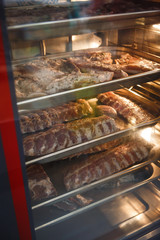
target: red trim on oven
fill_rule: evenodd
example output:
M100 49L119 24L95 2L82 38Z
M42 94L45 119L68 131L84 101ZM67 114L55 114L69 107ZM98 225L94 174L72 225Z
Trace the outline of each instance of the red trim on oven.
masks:
M10 91L9 81L8 77L7 70L5 55L5 51L3 45L2 30L0 24L0 129L5 158L6 162L9 179L12 196L15 211L19 233L20 240L28 240L32 239L31 232L29 217L27 206L26 198L22 173L21 164L18 145L17 140L16 130L11 98ZM8 230L9 232L9 227Z

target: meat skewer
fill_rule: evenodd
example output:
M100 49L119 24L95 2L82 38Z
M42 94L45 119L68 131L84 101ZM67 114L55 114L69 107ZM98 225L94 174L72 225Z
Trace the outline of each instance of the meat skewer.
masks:
M35 131L43 130L47 128L52 127L54 124L66 122L70 121L84 117L89 116L93 114L93 109L92 109L87 101L83 99L79 99L76 103L72 102L68 103L61 106L58 106L54 108L47 108L43 110L38 110L36 111L23 114L20 114L20 125L22 134L26 133L37 132Z
M48 130L43 132L33 134L24 138L23 142L24 154L27 156L38 156L46 154L60 150L78 144L94 139L101 137L114 132L118 130L114 120L106 115L94 118L89 118L78 120L64 124L56 124L55 126Z
M68 191L72 190L94 181L108 176L112 174L122 170L136 163L141 161L147 157L149 153L150 149L150 146L142 141L131 141L127 143L121 145L117 147L110 151L101 152L101 153L90 156L85 160L79 161L75 163L75 161L73 164L65 175L64 178L64 182L65 186Z
M143 109L135 103L128 99L124 97L122 97L112 92L108 92L100 94L99 94L97 98L102 103L110 106L114 108L117 112L119 114L125 118L128 122L134 125L140 123L144 121L148 121L154 118L153 117L153 116L145 110Z

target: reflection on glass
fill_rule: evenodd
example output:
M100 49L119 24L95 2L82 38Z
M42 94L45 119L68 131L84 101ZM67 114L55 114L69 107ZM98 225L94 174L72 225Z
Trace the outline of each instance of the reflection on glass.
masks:
M160 31L160 24L156 24L152 25L153 28L159 31Z
M152 137L153 129L151 128L145 128L147 129L143 129L140 133L140 136L146 140L146 141L151 142L152 141Z

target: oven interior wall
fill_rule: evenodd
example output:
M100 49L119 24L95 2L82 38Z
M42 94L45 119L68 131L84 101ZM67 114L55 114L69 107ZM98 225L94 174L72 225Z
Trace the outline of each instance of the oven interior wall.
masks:
M127 47L141 51L147 52L155 55L159 55L160 51L159 43L160 37L160 30L157 29L158 24L152 25L145 27L139 28L121 29L119 30L115 29L102 32L93 32L79 35L75 35L53 38L47 39L39 41L23 41L19 40L10 42L11 46L11 55L13 60L26 59L35 57L40 56L51 55L84 49L95 48L105 46L122 46Z

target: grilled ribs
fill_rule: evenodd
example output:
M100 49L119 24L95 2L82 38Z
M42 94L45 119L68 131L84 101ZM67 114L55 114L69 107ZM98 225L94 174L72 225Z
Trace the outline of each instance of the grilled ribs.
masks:
M54 108L47 108L43 110L38 110L36 111L23 114L20 115L20 124L22 134L27 133L34 132L45 129L51 127L55 124L70 121L77 119L79 119L83 117L92 115L93 113L93 109L92 109L87 101L83 99L79 99L76 103L72 102L65 104L61 106L58 106Z
M68 191L74 189L75 189L84 185L108 176L112 174L122 170L132 165L141 161L147 157L149 153L150 149L150 146L146 143L142 141L138 140L136 141L131 141L127 143L121 145L117 147L110 151L107 151L96 154L88 157L87 159L75 162L73 162L73 164L65 175L64 178L64 182L65 186Z
M70 62L78 67L81 71L81 72L85 73L89 73L93 71L98 73L99 71L102 72L112 72L113 74L113 78L115 79L127 77L129 75L126 72L121 69L120 68L118 65L114 64L107 64L100 61L91 61L90 59L86 60L85 58L81 58L77 57L78 58L69 58Z
M23 142L24 154L27 156L38 156L46 154L60 150L78 144L109 134L114 132L118 130L115 123L114 119L111 118L104 115L99 117L93 118L89 118L78 120L64 124L58 124L54 125L51 129L48 130L43 132L37 133L24 137Z
M117 112L119 114L125 118L129 123L134 125L140 123L144 121L148 121L154 118L153 117L153 116L145 110L143 109L135 103L128 99L124 97L122 97L112 92L108 92L100 94L99 94L97 98L102 103L110 106L114 108Z

